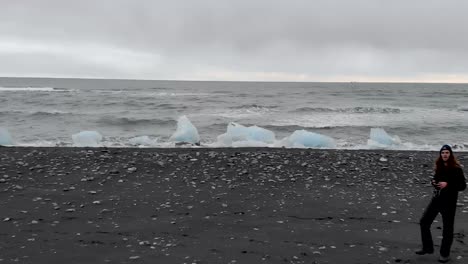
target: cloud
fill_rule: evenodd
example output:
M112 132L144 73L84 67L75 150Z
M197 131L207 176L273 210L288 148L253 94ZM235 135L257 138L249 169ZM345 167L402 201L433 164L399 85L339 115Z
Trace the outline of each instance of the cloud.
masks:
M455 0L443 1L426 0L402 1L361 0L353 1L273 1L259 0L217 1L211 0L189 1L87 1L9 1L3 4L0 14L0 75L25 75L121 78L168 79L283 80L360 80L444 80L444 75L448 81L467 80L465 72L468 72L468 35L466 31L468 2Z
M15 75L23 75L15 72L18 68L27 73L22 76L32 75L35 76L40 76L49 74L53 71L54 76L70 76L77 75L91 77L99 77L101 72L109 74L152 74L148 70L157 67L160 63L160 57L154 53L146 53L133 50L90 43L63 42L59 43L42 41L26 41L24 40L0 39L0 57L2 61L7 63L2 63L3 72L7 72L12 69L10 74Z

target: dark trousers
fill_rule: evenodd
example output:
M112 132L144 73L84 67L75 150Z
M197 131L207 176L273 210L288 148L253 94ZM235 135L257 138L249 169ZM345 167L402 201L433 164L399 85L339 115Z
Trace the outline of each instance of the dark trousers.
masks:
M450 254L450 249L453 241L454 229L454 221L456 210L456 201L447 201L441 197L434 197L429 204L425 210L423 215L420 221L421 235L423 247L423 250L430 252L434 250L433 242L430 227L439 212L442 216L443 226L443 236L440 251L441 256L448 257Z

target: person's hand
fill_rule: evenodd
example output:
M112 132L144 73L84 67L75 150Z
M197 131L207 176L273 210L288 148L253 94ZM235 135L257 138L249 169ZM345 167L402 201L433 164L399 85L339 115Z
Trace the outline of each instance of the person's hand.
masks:
M437 184L438 188L443 189L447 186L447 182L440 182Z

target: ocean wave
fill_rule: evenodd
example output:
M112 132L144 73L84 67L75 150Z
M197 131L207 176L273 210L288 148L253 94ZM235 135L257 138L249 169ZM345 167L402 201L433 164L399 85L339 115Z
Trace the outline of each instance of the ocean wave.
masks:
M127 100L122 102L120 101L112 101L104 102L100 105L106 107L112 107L117 106L118 108L122 106L138 107L148 109L186 109L189 107L187 106L182 104L160 103L154 101L144 102L137 100Z
M302 113L306 112L308 113L312 112L325 113L331 113L335 112L342 113L352 113L363 114L370 113L397 114L401 113L402 110L398 108L384 107L362 107L358 106L360 107L338 108L315 107L301 107L294 110L291 112L297 112Z
M343 125L336 125L306 124L302 125L298 124L269 124L267 125L263 125L262 127L272 130L284 132L288 132L303 129L307 129L317 131L321 131L334 130L338 129L340 130L348 128L362 130L368 130L374 126L356 124L356 125L349 124Z
M464 107L458 107L457 110L461 112L468 112L468 106Z
M0 87L0 92L68 92L75 91L72 89L58 88L50 87Z
M178 104L163 103L161 104L155 104L155 107L159 109L161 108L166 110L171 109L187 109L188 107L189 106Z
M267 106L256 104L246 104L242 105L229 107L232 109L274 109L279 107L277 106L267 105Z
M136 118L126 117L112 117L106 116L108 117L102 117L98 119L98 123L101 123L106 125L117 126L130 126L151 125L160 125L158 126L170 125L175 126L176 122L175 120L159 119Z
M308 128L320 128L325 129L341 127L378 127L399 126L405 122L398 114L391 117L385 118L381 114L373 115L367 115L365 119L360 115L352 115L348 113L343 113L339 114L335 113L322 113L320 114L312 114L292 116L282 116L273 120L271 120L270 125L281 126L298 126Z
M207 96L211 96L211 94L207 93L194 93L180 92L176 93L172 92L157 92L159 93L155 93L149 94L158 97L171 97L184 96L182 97L189 96L189 97L192 96L192 97L199 96L205 97Z
M293 110L290 112L296 112L300 113L307 112L337 112L337 109L328 108L320 107L301 107Z
M43 111L30 112L28 113L32 116L48 116L65 115L72 114L74 113L64 111L56 110L52 110L46 111L48 110L41 110Z
M120 96L124 96L127 98L135 98L139 100L150 100L156 98L166 98L187 97L193 97L197 98L200 97L204 98L214 96L210 93L201 92L197 93L198 92L175 92L157 91L133 89L110 90L104 89L99 89L95 90L90 90L86 92L101 94L104 95L109 95L113 97Z
M73 113L65 111L57 110L39 110L35 111L19 110L7 110L5 111L0 111L0 115L20 114L25 114L29 116L41 116L60 115L73 114Z
M239 119L250 118L257 118L264 115L270 114L276 110L264 107L249 107L247 108L243 108L233 109L230 111L222 111L218 112L214 111L213 113L205 114L211 116L216 116L231 119L235 119L235 120Z

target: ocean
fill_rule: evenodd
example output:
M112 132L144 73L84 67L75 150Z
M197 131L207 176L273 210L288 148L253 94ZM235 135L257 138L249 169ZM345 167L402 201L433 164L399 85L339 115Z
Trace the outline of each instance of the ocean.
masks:
M198 130L201 140L201 146L215 147L218 136L226 132L227 126L231 121L246 126L257 126L273 131L277 140L288 136L297 130L305 130L334 138L337 149L362 149L375 148L368 143L371 128L382 128L390 135L399 137L401 143L380 148L407 150L437 150L443 144L449 144L462 151L468 150L468 84L388 83L353 83L255 82L161 81L30 78L0 78L0 128L7 129L18 146L73 146L72 135L81 131L97 131L103 135L102 145L110 147L130 147L132 137L147 136L155 141L147 147L169 147L174 145L169 139L176 129L178 117L186 115Z

